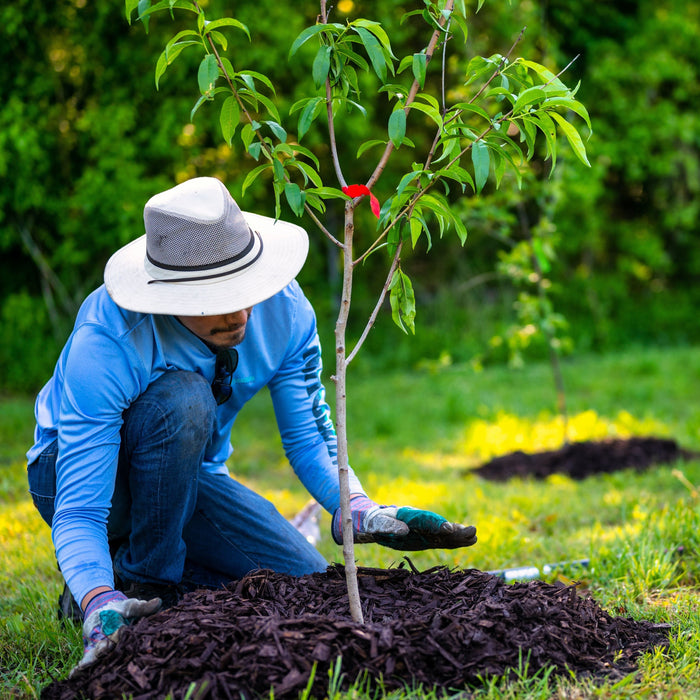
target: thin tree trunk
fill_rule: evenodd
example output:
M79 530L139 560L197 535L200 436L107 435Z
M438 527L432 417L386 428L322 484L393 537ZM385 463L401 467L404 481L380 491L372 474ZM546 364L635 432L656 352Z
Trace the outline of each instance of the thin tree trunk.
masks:
M341 504L341 520L346 581L351 616L354 621L363 624L363 617L357 579L357 571L354 553L354 540L352 518L350 508L348 443L347 427L346 388L347 363L346 358L346 332L352 292L353 259L352 250L354 227L354 207L352 202L347 202L345 209L345 231L343 251L343 282L341 302L335 330L336 350L336 370L335 374L336 394L336 425L338 449L337 453Z

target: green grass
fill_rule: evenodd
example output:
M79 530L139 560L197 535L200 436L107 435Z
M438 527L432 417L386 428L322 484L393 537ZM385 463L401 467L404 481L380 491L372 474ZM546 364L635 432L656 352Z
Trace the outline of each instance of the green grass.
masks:
M470 691L475 698L700 698L700 604L698 594L700 571L700 460L660 466L643 473L626 471L592 477L578 483L558 474L542 482L518 480L500 484L479 480L469 470L491 456L516 449L537 450L560 446L563 426L556 414L553 381L547 364L535 364L516 371L501 367L476 373L464 365L436 365L376 375L360 370L349 373L349 426L351 462L375 500L433 508L452 519L475 524L479 531L479 544L466 550L413 553L411 559L419 569L437 564L486 570L590 557L582 584L610 612L672 624L672 643L664 653L648 653L640 662L640 672L614 684L593 685L590 681L541 674L530 679L522 668L509 679L487 679L481 688ZM49 532L33 508L26 492L24 452L33 435L32 400L26 397L0 398L0 697L33 698L50 679L64 677L82 653L77 629L64 630L55 620L55 605L60 587ZM700 348L637 350L607 357L587 356L567 360L564 365L572 440L638 434L675 437L683 447L700 451ZM269 496L289 518L309 499L287 465L276 432L270 402L262 395L237 421L231 470L238 478ZM371 545L357 547L356 555L360 566L390 566L401 561L401 553ZM325 531L320 550L329 560L339 561L342 555ZM430 688L385 696L439 698ZM333 697L366 697L361 691Z

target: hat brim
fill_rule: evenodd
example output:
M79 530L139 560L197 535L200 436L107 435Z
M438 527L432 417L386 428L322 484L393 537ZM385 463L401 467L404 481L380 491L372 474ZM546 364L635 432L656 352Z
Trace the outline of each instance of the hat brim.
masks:
M259 234L263 244L260 256L253 264L234 274L202 281L163 282L154 280L147 272L144 263L146 256L146 234L115 252L108 261L104 273L104 280L107 291L117 305L128 310L144 313L189 316L209 316L230 313L254 306L282 290L296 277L306 260L309 245L306 231L298 225L247 212L242 213L250 227Z

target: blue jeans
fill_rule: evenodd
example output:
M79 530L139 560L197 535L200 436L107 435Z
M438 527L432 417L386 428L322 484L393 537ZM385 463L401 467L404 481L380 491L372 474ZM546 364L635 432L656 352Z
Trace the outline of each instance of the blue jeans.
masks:
M201 469L204 452L211 435L216 406L208 382L195 372L176 371L163 374L125 411L115 488L107 526L115 572L120 580L170 584L186 581L197 585L218 586L262 567L294 576L325 570L328 564L314 547L277 511L273 504L225 474L211 474ZM53 442L28 469L30 491L41 516L50 526L54 511L57 444Z

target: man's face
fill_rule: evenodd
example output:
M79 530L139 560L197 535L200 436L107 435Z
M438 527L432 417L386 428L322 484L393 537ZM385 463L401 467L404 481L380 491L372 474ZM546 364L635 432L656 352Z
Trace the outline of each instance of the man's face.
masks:
M252 307L229 314L210 316L178 316L179 320L192 332L207 343L217 348L231 348L244 340L247 322L252 312Z

